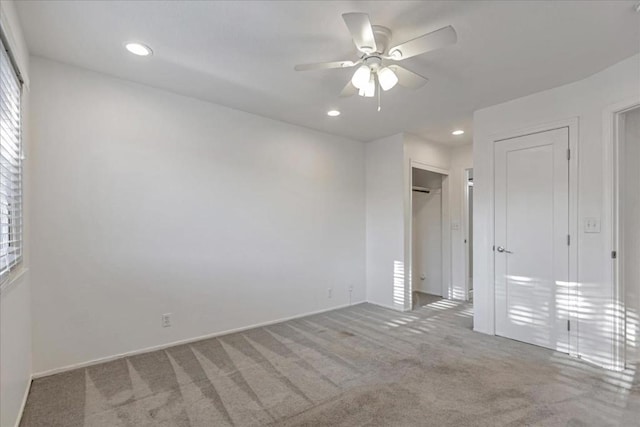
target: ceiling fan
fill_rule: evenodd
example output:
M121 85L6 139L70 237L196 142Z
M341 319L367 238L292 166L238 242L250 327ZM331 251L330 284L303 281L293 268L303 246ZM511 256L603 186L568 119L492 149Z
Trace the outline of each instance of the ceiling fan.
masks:
M343 97L357 94L366 97L380 96L380 89L386 91L392 88L397 84L412 89L417 89L427 83L428 79L395 63L457 42L457 34L452 26L447 26L405 42L391 46L392 31L385 27L371 24L367 13L346 13L342 16L357 48L361 55L359 59L355 61L348 60L296 65L295 71L320 70L338 68L349 68L360 65L340 94ZM380 106L378 101L378 111Z

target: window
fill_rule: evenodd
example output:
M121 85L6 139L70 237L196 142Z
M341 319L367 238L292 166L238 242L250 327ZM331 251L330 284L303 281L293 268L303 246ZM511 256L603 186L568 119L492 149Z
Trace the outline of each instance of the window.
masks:
M22 260L23 223L22 216L22 154L21 131L21 90L22 86L3 41L0 38L0 187L0 281L6 278L8 274Z

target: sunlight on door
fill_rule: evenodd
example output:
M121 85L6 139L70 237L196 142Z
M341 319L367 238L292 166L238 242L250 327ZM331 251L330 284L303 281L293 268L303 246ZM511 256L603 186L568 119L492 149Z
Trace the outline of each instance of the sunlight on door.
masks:
M569 351L568 327L569 313L569 215L569 166L567 152L569 141L567 127L495 142L495 220L496 334L565 352Z

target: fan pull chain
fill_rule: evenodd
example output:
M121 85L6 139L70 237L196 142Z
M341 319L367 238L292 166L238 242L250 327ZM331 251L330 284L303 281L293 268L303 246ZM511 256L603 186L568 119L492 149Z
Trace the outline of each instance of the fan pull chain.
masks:
M378 85L377 90L377 94L378 102L377 111L380 112L381 110L381 88L379 84Z

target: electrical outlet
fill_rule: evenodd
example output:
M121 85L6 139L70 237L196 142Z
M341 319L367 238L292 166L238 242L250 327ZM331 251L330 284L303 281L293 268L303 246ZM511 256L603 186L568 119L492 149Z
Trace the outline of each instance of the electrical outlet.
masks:
M328 288L328 297L329 299L332 298L332 288Z
M166 328L171 326L171 313L166 313L162 315L162 327Z

